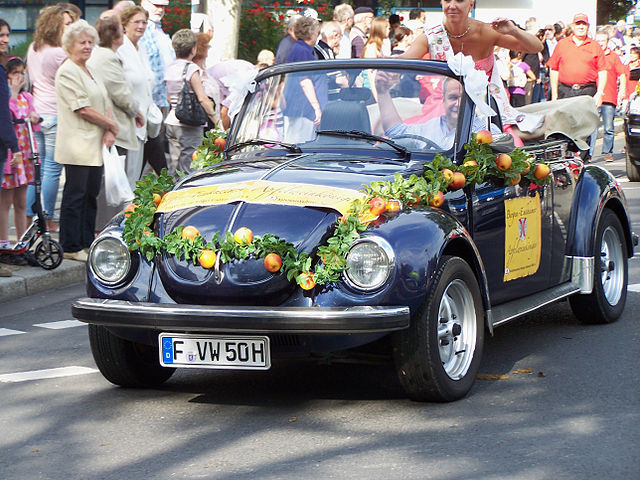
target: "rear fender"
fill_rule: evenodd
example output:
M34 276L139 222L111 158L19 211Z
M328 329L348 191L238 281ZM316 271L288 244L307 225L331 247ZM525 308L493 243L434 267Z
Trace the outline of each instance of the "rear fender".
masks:
M604 208L609 208L618 216L624 231L628 255L633 257L633 245L632 234L627 213L626 199L620 187L613 176L604 169L594 166L589 166L584 169L578 184L572 205L572 213L565 255L572 257L593 257L597 224Z

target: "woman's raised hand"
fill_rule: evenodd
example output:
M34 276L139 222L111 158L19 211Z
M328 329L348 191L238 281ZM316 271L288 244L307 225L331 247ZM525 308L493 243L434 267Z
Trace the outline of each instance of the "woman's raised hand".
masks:
M503 18L495 18L491 23L492 28L498 32L502 34L513 34L517 27L513 23L511 20Z

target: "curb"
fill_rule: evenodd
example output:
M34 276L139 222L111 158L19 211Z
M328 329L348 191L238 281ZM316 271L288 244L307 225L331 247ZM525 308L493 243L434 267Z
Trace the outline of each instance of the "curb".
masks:
M60 266L53 270L45 270L39 267L29 266L24 266L2 265L12 270L13 276L9 277L0 277L0 303L24 297L53 289L64 287L71 284L84 282L86 275L86 263L67 260L63 260Z

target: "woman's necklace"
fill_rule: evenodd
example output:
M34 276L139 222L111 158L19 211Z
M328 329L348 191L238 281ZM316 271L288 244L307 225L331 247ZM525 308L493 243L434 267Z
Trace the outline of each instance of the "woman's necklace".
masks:
M444 24L443 25L447 34L450 38L459 39L465 36L469 32L471 23L470 20L468 20L467 27L465 31L461 34L457 35L450 33Z

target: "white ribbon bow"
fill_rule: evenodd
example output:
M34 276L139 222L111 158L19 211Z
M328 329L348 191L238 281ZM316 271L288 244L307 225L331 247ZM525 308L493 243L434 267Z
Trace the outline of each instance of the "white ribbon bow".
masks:
M231 119L240 111L247 93L254 93L256 84L255 78L259 70L256 68L254 69L241 69L220 79L224 86L228 88L230 93L226 101L229 103L228 112Z
M488 80L485 72L475 68L475 63L471 56L465 55L460 52L453 56L449 56L447 63L452 72L464 78L464 86L467 93L476 106L479 113L485 116L493 116L497 113L488 105L484 99L487 92Z

